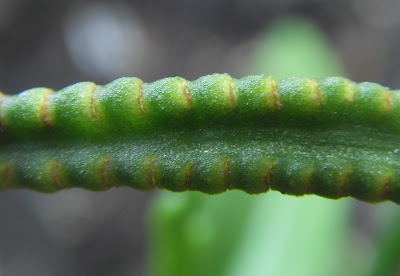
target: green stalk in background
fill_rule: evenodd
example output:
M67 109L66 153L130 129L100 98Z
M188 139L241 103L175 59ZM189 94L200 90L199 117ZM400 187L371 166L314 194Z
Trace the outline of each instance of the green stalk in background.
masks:
M389 226L382 230L380 234L379 243L374 251L376 258L371 269L371 273L368 275L375 276L382 276L399 275L400 269L400 240L399 236L400 228L400 217L397 213L395 216L389 216L393 219Z

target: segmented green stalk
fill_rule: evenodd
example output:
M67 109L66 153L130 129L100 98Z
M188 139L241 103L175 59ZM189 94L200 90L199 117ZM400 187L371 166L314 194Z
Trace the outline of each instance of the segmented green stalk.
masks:
M262 193L272 189L292 195L314 194L333 199L350 196L369 202L388 200L400 203L400 161L399 157L400 119L400 93L373 83L355 83L340 77L317 80L306 78L291 78L278 81L272 77L250 76L240 79L232 79L228 74L213 74L191 82L178 77L162 79L152 83L144 83L138 78L121 78L103 86L88 82L78 83L56 92L46 88L35 88L13 96L0 95L0 109L2 130L0 134L0 185L2 189L27 188L42 192L53 192L65 188L78 187L98 191L106 190L113 186L128 186L142 190L150 190L156 187L176 191L195 190L211 194L220 193L230 189L240 189L252 194Z

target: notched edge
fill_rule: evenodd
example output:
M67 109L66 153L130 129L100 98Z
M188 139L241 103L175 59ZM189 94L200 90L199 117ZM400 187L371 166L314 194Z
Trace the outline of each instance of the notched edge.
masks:
M384 95L385 105L387 110L391 110L393 107L393 101L392 96L391 96L389 91L388 91L386 87L384 93Z
M266 191L269 191L271 189L272 177L273 173L275 169L275 163L272 163L267 166L267 168L266 173L264 177L264 181L266 189Z
M140 84L138 86L139 92L137 98L137 102L139 110L142 114L144 114L148 113L148 110L145 108L143 94L143 81L140 81Z
M97 106L98 102L97 100L98 94L102 86L95 84L93 84L91 95L90 106L90 112L91 118L98 121L102 119L98 110Z
M391 193L391 186L393 181L393 177L392 176L388 176L385 181L383 185L383 187L381 197L380 199L383 200L389 200Z
M351 81L347 80L344 89L344 98L349 102L354 102L355 96L355 84Z
M187 167L185 171L184 184L184 186L186 190L190 190L192 185L192 175L193 171L194 163L190 163Z
M112 163L110 158L109 157L105 157L101 162L100 166L99 167L99 172L101 184L101 186L107 189L112 188L110 187L116 186L112 176L112 166L111 168Z
M157 163L157 159L155 156L148 161L146 169L148 186L153 189L156 188L160 188L158 181L156 167Z
M188 83L185 79L185 82L182 89L182 93L184 97L187 109L191 109L192 107L192 93L188 87Z
M52 161L49 167L49 173L50 181L53 187L57 189L55 190L60 190L64 188L61 172L61 164L59 161L55 160L53 161Z
M42 124L42 125L46 127L51 126L54 124L54 120L51 116L51 104L52 100L54 97L54 91L50 89L48 93L44 95L42 103L39 114L40 120Z
M317 103L321 106L325 104L324 103L321 91L319 86L315 79L311 79L309 80L311 84L311 85L316 96Z
M228 89L229 101L232 107L236 107L237 103L237 101L233 86L233 79L230 79L228 85Z
M275 110L278 110L282 108L282 102L281 102L279 90L277 82L274 77L270 76L266 79L271 83L270 86L273 103L273 106Z

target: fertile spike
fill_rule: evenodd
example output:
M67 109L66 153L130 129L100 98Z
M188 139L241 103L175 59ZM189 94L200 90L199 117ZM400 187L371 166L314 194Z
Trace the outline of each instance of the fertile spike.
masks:
M121 78L103 86L88 82L75 84L57 92L44 88L34 88L14 96L0 95L0 189L27 188L42 192L53 192L66 188L79 187L100 192L114 186L128 186L142 190L160 188L175 191L195 190L210 194L220 193L232 189L240 189L252 194L264 193L271 189L294 195L314 194L334 199L350 196L369 202L389 200L400 204L400 144L400 93L373 83L357 83L338 77L324 79L290 78L278 81L272 77L256 76L234 79L226 74L213 74L190 82L179 77L162 79L152 83L144 83L136 78Z

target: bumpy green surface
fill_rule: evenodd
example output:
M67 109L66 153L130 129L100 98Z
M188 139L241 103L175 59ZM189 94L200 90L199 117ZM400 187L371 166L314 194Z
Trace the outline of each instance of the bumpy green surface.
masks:
M178 77L162 79L152 83L144 83L136 78L121 78L102 87L88 82L75 84L55 93L51 89L35 88L13 96L1 95L0 100L0 185L1 189L28 188L42 192L54 192L63 188L79 187L99 191L115 186L130 186L137 189L150 190L156 187L175 191L196 190L211 194L220 193L230 189L240 189L253 194L265 192L271 189L293 195L315 194L333 199L350 196L369 202L388 200L400 203L400 93L373 83L355 83L340 77L317 80L305 78L290 78L279 81L267 76L250 76L236 80L225 74L213 74L191 82Z

